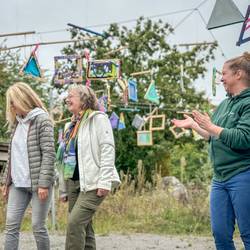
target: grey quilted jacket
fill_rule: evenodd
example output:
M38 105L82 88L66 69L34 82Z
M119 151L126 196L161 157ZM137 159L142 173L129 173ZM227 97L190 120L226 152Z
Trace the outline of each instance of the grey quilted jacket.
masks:
M27 141L28 151L28 156L30 172L31 179L32 191L36 191L38 187L46 188L52 185L54 181L54 167L55 159L54 136L54 131L52 123L47 113L45 114L41 114L33 118L30 123ZM9 186L12 182L11 173L11 142L15 131L16 125L11 134L11 138L9 146L8 159L7 164L0 181L1 185Z

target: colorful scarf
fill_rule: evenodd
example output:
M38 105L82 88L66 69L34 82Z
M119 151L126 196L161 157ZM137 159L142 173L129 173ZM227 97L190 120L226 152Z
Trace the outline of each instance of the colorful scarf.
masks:
M57 155L57 159L60 165L63 169L64 177L64 179L67 179L72 178L75 170L76 164L76 147L78 132L80 125L85 121L86 121L89 116L92 112L92 110L88 109L85 111L81 111L77 116L73 116L70 124L67 128L64 133L64 137L58 148Z

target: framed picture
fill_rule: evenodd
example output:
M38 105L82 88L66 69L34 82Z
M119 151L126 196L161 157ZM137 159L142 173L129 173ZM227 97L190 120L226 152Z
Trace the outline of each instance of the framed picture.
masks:
M172 133L176 139L177 139L184 135L186 130L183 128L178 128L175 126L170 127L169 129Z
M82 60L81 56L77 55L70 55L66 56L58 56L54 57L55 64L54 83L58 85L61 85L69 83L79 83L83 81L82 74L83 73L82 68Z
M160 130L164 130L165 128L165 118L166 118L165 114L161 114L163 115L154 115L150 117L150 130L153 131Z
M144 131L137 131L137 145L140 146L149 146L153 145L152 132L153 131L142 130Z
M132 80L131 78L128 82L128 96L129 100L136 102L138 101L137 92L137 85L136 81Z
M87 79L93 80L104 79L108 80L109 79L115 79L120 78L121 72L121 63L119 59L113 59L105 60L107 59L103 60L96 60L90 61L88 62L87 71Z

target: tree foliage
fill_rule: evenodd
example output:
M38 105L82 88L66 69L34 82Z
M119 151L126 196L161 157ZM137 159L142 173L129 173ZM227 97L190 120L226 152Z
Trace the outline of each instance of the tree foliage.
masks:
M131 73L146 70L152 70L153 74L152 78L156 85L160 98L160 107L159 114L164 113L167 118L166 130L153 132L154 145L149 147L138 147L136 141L136 129L131 126L135 113L126 111L125 116L126 129L114 131L116 144L116 165L118 169L136 175L138 160L142 159L149 178L156 166L160 167L163 175L174 174L180 177L185 181L201 176L199 172L202 166L207 164L206 144L202 141L194 141L191 133L187 134L179 139L175 139L173 135L168 128L171 126L171 119L183 117L177 111L197 109L208 112L212 107L202 92L197 94L192 82L205 75L207 63L214 58L213 53L216 48L216 44L194 46L182 51L176 46L171 46L167 41L173 30L171 26L161 21L154 22L148 19L139 18L133 30L113 24L105 31L110 36L106 39L98 39L94 41L83 40L89 36L76 29L71 29L72 38L79 40L75 43L65 47L61 52L66 55L77 54L84 56L84 49L89 48L92 59L104 59L117 58L122 60L122 77L128 79ZM45 101L49 101L48 91L43 92L42 84L29 77L21 77L18 73L20 64L18 56L9 53L0 55L0 101L1 105L0 122L0 136L5 137L6 128L4 128L5 94L7 88L14 82L22 80L29 83L43 96ZM151 81L151 75L141 75L136 77L137 82L139 103L137 107L141 116L149 113L155 106L144 99L145 93ZM113 89L116 81L110 81L112 97L113 111L120 114L121 101ZM93 90L105 89L103 81L92 81ZM180 64L184 67L184 84L186 92L182 92L180 87L181 73ZM184 178L180 166L184 156L186 162ZM126 45L125 50L118 50L108 57L104 54Z
M154 22L151 20L139 18L134 29L129 29L112 23L106 32L110 35L108 39L99 39L93 42L80 40L87 36L76 29L71 30L72 38L78 38L80 41L72 46L68 46L63 49L63 53L68 54L83 54L84 49L87 48L91 51L91 57L95 59L106 59L105 53L123 46L127 46L127 49L118 51L112 54L112 58L117 58L122 60L122 77L128 79L131 73L150 69L154 72L153 79L156 84L159 95L160 93L161 108L159 112L166 114L167 120L167 125L165 131L158 131L153 133L153 137L154 145L150 147L138 147L136 143L136 130L131 125L135 113L131 112L126 112L125 117L126 129L118 131L114 131L116 143L116 165L118 169L126 172L129 170L132 174L136 174L136 168L138 160L142 159L148 174L150 175L156 165L161 167L162 175L175 174L180 176L180 158L175 157L183 155L187 158L186 175L187 179L193 179L201 164L207 164L207 156L205 143L202 141L195 141L190 133L188 135L176 140L168 129L171 124L171 119L175 117L183 117L175 111L198 109L202 111L209 111L211 106L207 99L204 97L204 93L197 93L194 88L192 82L205 74L206 70L206 64L212 59L214 59L213 53L216 48L216 44L210 46L206 45L193 46L188 50L181 52L177 46L171 46L167 42L169 34L174 31L168 24L164 24L162 21ZM150 104L143 98L151 80L151 75L136 76L139 102ZM117 106L112 109L119 114L121 105L113 90L112 95L112 102ZM182 92L180 87L181 63L184 67L184 84L186 91ZM95 90L104 88L103 82L98 81L92 82L92 86ZM141 115L149 112L149 105L141 106L138 105ZM111 89L116 83L111 81ZM187 147L190 154L185 154Z
M22 64L19 57L19 54L9 51L7 52L0 52L0 109L0 136L1 140L6 141L9 139L9 135L7 133L6 118L5 114L6 108L6 91L13 83L18 82L24 82L30 85L41 97L43 101L47 104L48 102L48 98L47 91L43 91L47 85L34 78L30 76L24 75L20 75L20 71Z

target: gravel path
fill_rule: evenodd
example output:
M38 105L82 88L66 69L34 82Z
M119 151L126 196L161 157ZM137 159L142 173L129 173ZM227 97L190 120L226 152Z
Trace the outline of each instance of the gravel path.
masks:
M212 237L205 237L183 236L164 236L149 234L132 234L126 235L112 234L105 236L97 236L97 249L100 250L177 250L181 249L192 250L202 250L215 249ZM20 246L20 250L36 250L35 244L32 233L22 233L21 236ZM51 234L51 250L64 250L65 235L61 234ZM236 246L237 250L243 250L242 243L241 245L240 239L236 239ZM3 248L4 235L0 233L0 249L2 250Z

